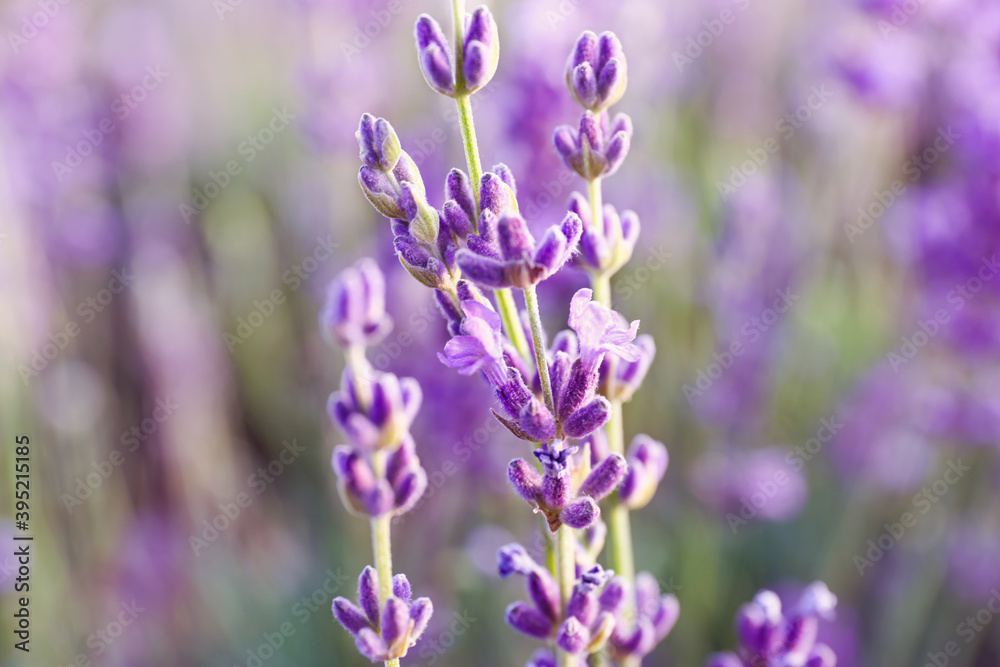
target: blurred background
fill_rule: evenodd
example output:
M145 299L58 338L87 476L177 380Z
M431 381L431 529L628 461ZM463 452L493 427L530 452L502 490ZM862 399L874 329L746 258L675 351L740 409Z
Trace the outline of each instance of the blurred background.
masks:
M316 322L327 284L339 270L369 255L387 272L395 331L371 352L375 366L420 379L426 399L413 429L431 484L422 506L394 526L395 564L437 608L431 626L404 665L521 665L536 645L502 623L503 608L522 594L522 584L495 576L495 547L512 540L540 546L539 524L507 487L505 463L527 451L494 425L485 383L447 371L436 360L447 337L428 290L407 276L393 256L390 229L358 191L355 130L362 111L389 118L423 173L432 205L441 205L447 169L465 165L453 103L424 85L416 61L411 29L421 11L448 25L449 4L440 0L201 0L197 2L11 0L0 9L0 339L2 343L0 498L0 665L366 665L329 612L333 595L353 596L357 574L370 560L367 524L344 512L328 461L341 436L327 420L324 401L340 380L341 354L323 344ZM617 31L629 60L630 88L617 109L632 115L636 131L629 160L605 185L605 201L640 214L644 232L635 256L614 280L614 306L656 339L659 354L641 392L625 407L627 436L643 431L668 444L673 463L654 503L634 516L638 563L681 599L680 624L645 664L692 667L735 643L732 614L762 586L791 594L804 583L823 578L840 599L837 621L821 630L845 667L941 664L976 667L1000 666L1000 628L987 604L1000 597L1000 276L1000 6L985 0L668 0L508 0L489 3L500 26L501 62L495 81L473 98L483 162L509 164L518 180L521 210L539 229L559 219L579 180L562 166L551 147L552 130L580 115L563 86L564 59L582 29ZM31 439L32 653L12 649L14 437ZM540 289L549 330L564 326L568 297L586 278L566 272ZM935 664L948 641L960 650Z

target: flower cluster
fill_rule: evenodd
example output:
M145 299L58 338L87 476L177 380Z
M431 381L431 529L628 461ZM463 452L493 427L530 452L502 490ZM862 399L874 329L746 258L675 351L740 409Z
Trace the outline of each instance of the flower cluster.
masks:
M527 577L527 590L532 603L517 601L508 606L505 616L507 623L516 630L537 639L553 640L559 648L573 655L584 656L600 651L611 637L615 624L615 607L618 601L613 591L604 588L613 574L596 565L578 574L572 592L564 610L559 595L559 588L551 574L532 559L522 545L514 543L501 548L498 553L498 570L502 578L517 574ZM541 650L532 659L536 665L555 664L555 659L547 650Z
M562 331L554 339L552 348L546 356L553 398L552 411L525 382L526 368L504 342L500 329L500 317L490 306L478 300L462 300L461 316L453 306L446 306L449 316L457 325L458 335L448 342L441 361L467 375L480 371L495 390L506 417L498 414L498 419L519 438L535 442L550 442L559 437L584 438L605 424L610 414L610 404L607 398L597 394L602 363L608 355L632 363L641 362L643 351L634 344L639 322L627 324L621 316L593 299L591 289L580 289L572 299L568 323L572 331Z
M633 439L626 456L627 471L618 490L618 499L631 510L637 510L646 506L654 495L667 470L669 462L669 454L665 445L645 434L637 434ZM591 451L591 460L597 466L603 465L606 460L620 455L609 454L607 440L603 432L599 431L591 435L588 440Z
M579 448L554 446L537 449L534 453L543 466L543 474L539 474L536 469L523 459L516 459L509 464L508 477L516 492L527 502L545 515L551 532L555 532L563 524L575 529L585 529L593 525L600 513L597 503L617 488L626 475L626 462L622 456L615 454L608 456L589 473L578 488L574 490L571 457Z
M427 488L427 475L420 463L409 429L422 401L420 386L413 378L399 378L393 374L373 371L365 358L364 349L387 333L392 322L385 312L385 281L374 260L364 259L340 274L328 289L328 299L320 315L320 331L347 348L347 365L342 375L341 390L332 394L327 404L330 416L352 443L336 446L331 463L338 479L338 489L344 506L353 514L366 517L388 529L389 518L410 511ZM333 615L355 638L359 652L374 662L400 658L417 642L434 609L428 597L411 602L410 586L404 574L392 578L388 559L379 565L383 572L367 566L359 578L357 606L341 596L333 601ZM373 165L392 152L389 134L376 127L368 154ZM380 578L385 588L380 596Z
M380 603L378 584L378 575L374 568L368 566L363 570L358 582L358 605L343 597L337 597L333 602L333 612L337 620L354 636L359 652L373 662L393 660L403 657L421 635L428 624L433 611L433 606L429 598L424 597L411 601L411 587L405 575L399 574L392 579L392 595Z
M816 641L820 617L828 620L833 618L837 600L824 583L817 581L807 587L792 610L783 613L781 601L774 592L767 590L759 591L752 601L741 608L736 616L736 628L740 644L739 653L720 653L712 655L706 663L706 667L785 667L791 665L806 667L835 667L837 659L830 647Z
M489 83L496 71L499 59L499 39L496 25L490 12L485 6L481 6L465 17L464 37L460 49L455 50L456 55L454 68L449 56L452 50L439 24L427 14L422 14L417 20L415 32L420 69L429 86L440 93L453 97L459 95L473 93Z

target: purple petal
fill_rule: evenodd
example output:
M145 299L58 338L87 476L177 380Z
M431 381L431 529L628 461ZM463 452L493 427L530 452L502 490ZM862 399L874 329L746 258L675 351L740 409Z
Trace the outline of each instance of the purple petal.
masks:
M590 641L590 631L584 626L574 617L570 617L560 626L556 641L557 645L566 652L573 654L577 654L581 653Z
M554 628L552 622L544 615L536 609L522 601L517 601L508 606L505 613L505 619L508 625L522 633L540 639L546 639L551 636Z
M526 502L537 505L541 502L542 494L542 477L529 463L522 459L514 459L508 466L508 477L514 489Z
M411 586L405 574L398 574L393 577L393 595L409 605L411 597Z
M529 573L527 586L529 595L538 609L554 623L558 620L561 607L559 588L551 574L546 570L536 567L535 571Z
M502 262L476 254L467 249L460 249L457 255L457 262L465 277L483 286L494 288L510 287L506 278L505 267Z
M579 493L590 496L596 500L600 500L608 495L620 484L626 473L628 467L623 456L613 453L596 466L584 481L579 489Z
M362 609L343 597L338 597L333 601L332 610L335 617L341 625L353 635L356 635L363 627L370 627L369 621Z
M410 618L413 623L413 627L411 631L410 638L414 641L418 640L425 630L433 613L433 605L431 600L426 597L421 597L414 601L410 609Z
M596 521L600 514L600 510L593 498L584 496L574 500L564 507L559 516L560 520L566 525L575 529L584 529L589 527Z
M358 651L372 662L381 662L387 659L388 655L388 648L385 641L371 628L364 628L359 631L356 637L355 641Z
M568 418L564 425L564 431L567 436L574 438L583 438L604 425L610 417L612 407L605 397L597 397L593 400L579 409Z
M387 645L391 647L402 639L409 626L409 610L406 604L401 600L395 597L389 597L385 602L382 615L381 635Z
M359 577L358 586L358 598L360 606L364 611L372 627L377 631L380 627L379 608L378 575L376 569L370 566L366 566Z

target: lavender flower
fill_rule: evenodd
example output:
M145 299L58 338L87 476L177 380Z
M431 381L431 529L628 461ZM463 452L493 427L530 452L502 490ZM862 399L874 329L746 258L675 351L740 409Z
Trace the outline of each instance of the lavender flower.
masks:
M584 287L575 294L570 305L569 326L578 334L580 350L580 358L584 371L592 374L597 372L606 354L610 352L617 357L630 362L640 361L641 353L632 343L636 338L639 321L634 319L629 326L622 316L601 303L592 299L593 291Z
M461 304L464 315L459 324L460 335L454 336L445 346L445 353L438 355L439 359L447 365L458 370L461 374L470 375L481 371L492 386L499 386L505 382L507 375L507 369L504 361L500 330L500 316L488 305L475 300L466 300Z
M427 13L419 16L415 27L415 35L420 69L429 86L442 94L454 97L473 93L489 83L496 71L499 59L499 40L497 28L491 13L485 6L480 6L470 15L466 15L464 22L464 40L456 59L461 68L457 77L450 55L452 50L439 24Z
M320 314L320 328L327 340L334 341L346 348L376 345L392 327L392 318L385 313L385 286L382 274L373 260L366 258L361 260L352 268L345 269L330 285L326 302Z
M433 612L433 605L429 598L424 597L411 601L410 585L405 575L397 574L392 581L393 594L380 604L378 588L378 576L374 568L368 566L363 570L358 583L358 605L343 597L337 597L333 602L332 608L334 616L355 639L359 652L373 662L387 661L405 657L409 648L414 646L424 632Z
M837 599L822 582L817 581L807 587L794 609L783 613L781 602L776 594L768 590L761 590L751 602L741 608L736 617L736 628L740 646L738 654L730 653L715 654L708 659L705 667L784 667L788 665L802 665L806 667L836 667L836 656L827 645L816 642L819 618L833 619Z
M580 242L581 254L574 259L578 267L600 274L613 275L631 259L640 231L639 217L632 211L625 211L620 216L615 208L609 204L604 205L600 229L594 223L590 203L579 192L573 192L566 207L581 219L584 229Z
M458 250L457 262L464 276L481 286L496 289L515 287L526 289L547 278L560 269L574 253L582 232L582 223L574 213L568 213L561 224L550 226L540 243L536 243L528 228L526 221L515 212L509 210L496 219L491 216L485 216L478 235L469 235L468 247Z
M422 394L419 384L412 378L399 378L391 373L369 371L369 377L357 378L353 369L348 367L342 375L341 391L331 394L326 408L332 419L354 443L366 451L382 448L392 448L398 446L405 438L420 406ZM361 395L369 396L370 403L362 402Z
M408 183L422 195L425 191L423 181L418 168L406 151L401 149L394 130L386 120L366 113L362 115L356 135L359 145L363 164L358 175L359 183L363 192L375 209L390 219L407 219L400 202L403 184Z
M600 392L612 400L628 402L641 385L652 363L656 350L655 343L651 335L645 334L637 337L634 342L639 354L638 358L632 361L620 359L616 359L616 363L611 363L610 359L606 357L602 363L600 374Z
M637 510L644 507L650 502L665 474L669 463L669 456L666 446L645 434L637 434L633 439L626 456L627 472L619 489L619 500L632 510ZM587 441L591 449L591 459L596 465L608 458L608 446L605 434L599 431L589 436Z
M617 620L608 645L612 656L619 663L633 658L640 660L651 652L670 632L678 619L680 610L677 598L671 594L660 594L659 582L648 572L640 572L635 579L635 612L633 618L626 602L631 593L629 582L622 577L616 577L609 582L600 599L601 606L615 615Z
M571 468L571 458L578 448L574 446L561 449L552 446L537 449L534 453L543 466L544 474L540 474L524 459L516 459L508 466L508 477L517 494L544 515L552 532L556 532L563 523L574 529L584 529L593 525L600 513L597 503L617 488L626 475L626 463L624 458L616 454L609 456L591 471L577 489L573 489L573 476Z
M630 117L625 114L617 114L611 122L606 112L596 115L589 111L585 111L581 119L578 131L566 124L557 128L553 137L553 145L566 166L574 171L586 180L590 181L614 174L623 162L629 150L632 131L632 123Z
M413 508L427 488L427 476L416 454L413 440L408 434L401 444L388 455L385 476L376 475L370 460L361 449L342 444L334 449L332 464L338 478L338 490L345 506L358 516L379 517L388 514L401 515Z
M564 610L559 597L559 588L551 574L535 562L520 544L509 544L498 551L498 570L502 577L518 574L527 577L527 589L531 602L517 601L508 606L505 616L508 625L522 633L540 640L554 640L559 648L574 655L590 654L601 650L610 636L615 624L614 613L602 603L600 592L613 573L596 565L578 575L568 602ZM550 653L543 650L536 653L528 664L544 665L555 664Z
M620 42L613 32L604 32L599 37L591 31L585 31L578 39L566 64L566 83L573 98L586 109L595 113L600 113L620 100L624 93L627 85L627 71L626 60Z

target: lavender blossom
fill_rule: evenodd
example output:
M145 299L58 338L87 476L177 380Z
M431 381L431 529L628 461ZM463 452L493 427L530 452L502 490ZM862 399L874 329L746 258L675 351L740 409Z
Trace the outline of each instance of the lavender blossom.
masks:
M385 311L385 290L384 277L373 260L366 258L361 260L352 268L345 269L330 285L326 301L320 315L321 330L327 340L334 341L345 348L376 345L392 327L392 319Z
M751 602L741 607L736 617L736 628L740 645L738 653L722 653L711 656L706 663L706 667L784 667L788 665L802 665L806 667L836 667L836 656L827 645L816 642L819 619L833 620L837 599L823 583L818 581L806 588L795 608L783 613L781 602L776 594L768 590L761 590Z
M617 620L608 644L612 657L620 663L633 658L640 660L651 652L670 632L678 619L680 610L677 598L671 594L661 594L659 584L649 572L640 572L635 579L635 615L630 617L628 599L631 594L631 584L622 577L616 577L609 582L601 596L600 603L603 608L614 614Z
M358 177L362 191L376 210L390 219L407 219L400 202L403 184L409 183L422 195L425 191L423 181L418 168L406 151L399 148L399 141L391 125L385 120L366 113L362 115L356 135L359 144L362 163Z
M531 602L517 601L508 606L505 616L508 625L522 633L540 640L555 640L556 646L569 653L580 656L594 653L602 649L609 638L615 625L614 612L602 603L601 590L614 573L595 565L578 575L569 599L564 610L559 597L559 588L551 574L535 562L520 544L509 544L498 551L498 570L502 577L518 574L527 577L527 589ZM543 650L536 653L528 664L543 665L553 664L551 653Z
M398 446L405 438L420 406L422 394L419 384L412 378L398 378L395 374L370 371L369 377L357 378L353 369L348 367L342 375L341 390L330 395L326 408L332 419L354 443L366 451L382 448L392 448ZM361 396L369 396L370 403L363 402Z
M582 232L582 223L574 213L568 213L561 224L550 226L540 243L536 243L528 228L526 221L514 211L507 211L494 221L493 216L485 216L478 235L469 235L468 247L458 250L457 262L464 276L481 286L496 289L515 287L526 289L547 278L560 269L574 253Z
M615 208L609 204L604 204L600 229L594 224L592 212L589 202L579 192L574 192L571 196L566 208L582 219L584 229L580 242L581 254L575 258L575 263L578 267L600 274L613 275L631 259L640 231L639 217L632 211L625 211L620 216Z
M470 94L485 86L495 74L499 59L499 38L496 24L488 8L480 6L470 15L466 15L464 22L464 38L457 60L462 69L457 76L450 56L452 49L439 24L428 14L420 14L415 27L415 35L420 69L428 85L439 93L452 97Z
M599 37L591 31L585 31L578 39L566 65L566 83L573 98L586 109L595 113L600 113L620 100L624 93L627 85L627 65L620 41L613 32L604 32Z
M557 128L553 137L553 145L566 166L574 171L586 180L590 181L614 174L623 162L629 150L632 131L632 123L630 117L625 114L617 114L611 122L606 112L596 115L586 110L581 118L578 131L566 124Z
M570 305L569 325L576 333L579 339L580 359L586 373L596 373L606 354L610 353L628 362L637 362L641 357L640 352L632 342L636 338L639 322L635 320L628 324L621 315L599 302L592 299L593 291L584 287L575 294Z
M637 434L633 439L626 456L627 472L619 489L619 500L632 510L637 510L644 507L650 502L665 474L669 463L669 456L666 446L645 434ZM596 465L608 459L608 447L605 433L598 431L591 435L587 441L591 451L591 459Z
M374 568L367 566L359 577L358 590L358 605L343 597L337 597L333 602L332 608L335 618L355 637L356 645L360 653L373 662L388 661L405 657L409 649L415 645L425 630L433 612L433 605L429 598L423 597L410 601L410 585L405 575L399 574L393 578L393 594L380 604L378 588L378 576Z
M623 457L613 454L592 470L577 489L573 489L572 456L577 450L576 446L560 449L554 445L537 449L534 453L543 466L544 474L540 474L524 459L516 459L509 464L508 477L515 491L528 503L544 514L551 532L556 532L563 523L574 529L584 529L592 526L600 514L597 503L617 488L626 474L626 463Z

